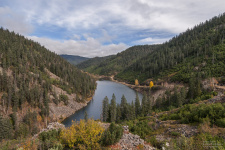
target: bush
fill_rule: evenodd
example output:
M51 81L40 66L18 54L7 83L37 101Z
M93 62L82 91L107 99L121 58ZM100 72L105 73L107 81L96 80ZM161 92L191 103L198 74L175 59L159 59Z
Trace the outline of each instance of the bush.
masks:
M68 105L68 99L69 99L67 95L61 94L60 97L60 101L63 101L65 105Z
M132 121L128 122L128 124L130 132L134 133L132 134L136 134L138 135L142 138L144 138L152 132L152 128L148 125L148 120L138 121L138 122L134 120L135 121Z
M146 142L150 142L152 146L157 148L160 149L162 148L162 143L156 140L155 136L153 136Z
M62 148L62 145L61 145L59 137L61 130L54 130L56 129L48 131L47 132L43 132L39 134L39 142L40 140L39 148L42 149L48 149L57 147L61 150ZM61 146L61 149L60 148Z
M181 123L193 123L197 122L198 123L202 123L204 119L208 117L210 120L210 121L212 125L215 121L218 126L225 127L225 119L221 119L221 118L225 118L225 105L223 105L220 103L217 103L213 104L202 104L195 106L197 105L186 105L177 112L170 115L169 118L170 119L177 119L175 120L181 119Z
M114 124L116 123L111 123L108 129L105 131L104 132L101 138L101 144L105 146L110 145L111 145L118 142L121 138L123 134L123 128L121 126Z
M79 123L74 122L69 128L63 129L60 135L60 138L63 144L65 144L71 148L77 147L80 149L99 149L100 147L99 143L98 143L101 138L102 134L104 130L97 122L92 119L87 120L89 121L82 120L81 119Z
M175 137L177 137L181 135L179 134L181 133L172 131L170 134Z
M178 115L180 114L171 114L169 118L171 119L169 120L178 120L182 118Z
M223 119L217 119L216 121L216 125L220 127L223 127L224 129L225 125L225 118L221 118Z

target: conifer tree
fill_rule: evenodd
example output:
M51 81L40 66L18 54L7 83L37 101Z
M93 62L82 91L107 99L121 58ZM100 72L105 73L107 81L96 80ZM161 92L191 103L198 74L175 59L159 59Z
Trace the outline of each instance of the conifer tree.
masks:
M114 94L115 93L113 93L110 106L110 122L115 122L116 120L116 98Z
M141 108L138 94L136 91L135 105L135 114L136 116L140 116L141 114Z
M85 110L84 119L87 123L88 119L88 116L87 111L86 112Z
M182 105L185 101L186 97L186 92L185 87L182 87L180 92L181 94L181 99Z
M135 114L135 106L133 100L130 107L130 113L131 117L130 118L131 120L135 119L136 115Z
M13 134L12 135L13 131L13 127L9 119L5 118L3 118L0 114L0 141L3 139L8 139L12 138Z
M146 107L147 111L147 114L151 113L152 109L152 105L151 96L149 94L147 97L147 109Z
M141 104L142 108L142 115L145 116L146 116L148 112L146 111L148 111L147 108L147 96L145 92L144 95L142 99L142 106Z
M118 122L119 123L121 119L122 115L121 113L121 109L119 104L117 104L116 111L116 122Z
M190 78L189 82L189 86L188 97L190 98L194 98L195 89L195 85L194 80L193 78Z
M106 96L103 101L102 108L102 118L105 123L108 119L109 117L109 116L108 112L109 114L109 101L107 96Z

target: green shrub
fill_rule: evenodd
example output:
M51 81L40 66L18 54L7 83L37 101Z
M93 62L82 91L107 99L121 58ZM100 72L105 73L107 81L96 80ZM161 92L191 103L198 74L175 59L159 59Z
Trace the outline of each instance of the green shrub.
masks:
M114 143L118 142L121 138L123 134L123 130L122 126L118 125L114 124L116 123L111 123L108 129L104 131L104 132L101 138L100 143L105 146L114 144Z
M181 135L179 134L181 133L172 131L170 134L175 137L177 137Z
M216 125L220 127L223 127L224 129L225 125L225 118L221 118L223 119L217 119L216 121Z
M63 148L60 142L59 137L61 130L54 130L56 129L52 130L45 132L45 131L39 134L39 142L40 140L39 148L42 149L59 148L57 149L62 150Z
M208 117L210 120L210 121L212 125L215 121L218 126L225 127L225 121L222 119L220 118L225 118L225 105L220 103L216 103L214 104L202 104L195 106L197 105L186 105L177 112L170 115L169 116L168 118L170 119L179 120L180 118L182 124L183 123L202 123L204 119Z
M169 118L171 119L169 120L178 120L182 118L178 115L180 114L171 114Z
M150 142L152 146L157 148L160 149L162 148L162 143L156 140L155 136L152 136L151 138L146 141L149 142Z
M60 101L63 101L65 105L68 105L68 99L69 99L67 95L62 94L58 97L60 97Z
M152 128L148 125L148 120L139 121L135 120L133 121L128 122L128 124L130 132L134 133L132 134L136 134L138 135L142 138L144 138L152 132Z
M164 121L169 119L168 115L166 114L164 114L160 116L160 120Z

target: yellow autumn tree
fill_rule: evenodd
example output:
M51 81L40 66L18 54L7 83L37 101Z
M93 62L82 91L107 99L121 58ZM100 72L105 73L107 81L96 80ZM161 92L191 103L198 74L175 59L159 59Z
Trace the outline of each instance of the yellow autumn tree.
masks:
M149 85L151 89L154 85L153 81L152 82L151 80Z
M80 149L99 149L100 147L99 143L97 142L99 141L104 130L104 128L100 126L97 122L92 119L89 119L87 122L83 120L82 119L79 123L75 123L75 121L69 128L63 129L61 133L60 138L62 142L63 143L67 144L70 148L77 147Z
M140 84L139 83L137 79L135 79L135 84L136 86Z

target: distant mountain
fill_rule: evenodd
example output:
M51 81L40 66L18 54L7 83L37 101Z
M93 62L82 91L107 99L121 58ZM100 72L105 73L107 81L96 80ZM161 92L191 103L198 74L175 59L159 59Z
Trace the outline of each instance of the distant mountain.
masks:
M59 55L68 61L70 63L74 65L76 65L80 63L89 59L90 59L90 58L79 56L74 55L70 55L62 54L63 55Z
M140 46L135 46L131 47L124 51L116 55L112 55L112 56L89 59L88 61L84 61L84 62L78 65L78 68L88 71L88 72L103 75L108 75L117 74L117 73L122 71L137 61L141 58L154 51L158 46L159 45L142 45Z
M99 57L95 57L82 62L76 66L79 67L77 68L84 70L84 71L93 72L100 64L106 60L110 59L115 58L115 55L109 55L111 56Z

